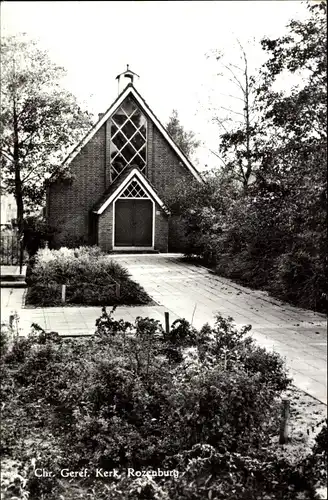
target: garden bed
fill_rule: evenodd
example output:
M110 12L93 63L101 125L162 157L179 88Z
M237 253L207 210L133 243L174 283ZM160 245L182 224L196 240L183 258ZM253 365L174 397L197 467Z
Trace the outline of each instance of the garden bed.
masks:
M130 278L128 271L105 254L97 247L80 247L75 249L62 248L58 250L41 249L36 255L33 261L29 266L26 279L28 288L26 296L26 305L42 307L80 305L93 306L124 305L140 305L151 304L153 301L142 287Z
M287 445L278 445L278 435L273 437L271 445L272 450L277 456L286 458L291 464L301 460L310 455L315 442L315 438L322 428L322 420L327 416L327 407L319 401L293 386L284 395L290 399L291 412L289 423L289 433L290 439ZM14 484L22 469L22 463L9 457L6 457L1 460L2 465L1 484L1 489L4 495L4 500L10 498L5 495L9 486ZM72 480L66 480L62 482L63 496L66 500L75 500L79 498L92 498L90 490L83 479L76 478ZM323 500L327 500L327 488L322 487L317 489L317 498ZM36 447L38 438L36 434L31 441Z
M97 329L94 338L74 340L65 339L36 327L29 338L15 340L13 346L2 340L2 455L4 500L29 494L29 500L76 500L80 498L91 500L135 500L140 499L175 500L230 499L250 500L297 500L317 497L314 492L326 479L324 469L327 452L326 445L325 406L291 386L281 357L257 346L247 335L249 328L236 329L230 319L218 316L214 329L207 324L198 332L185 320L175 321L168 332L164 332L159 322L148 318L137 318L134 325L115 318L104 309L96 323ZM290 440L285 446L278 443L281 397L289 397L291 405ZM61 470L76 472L87 470L86 476L62 477ZM177 472L169 477L155 476L159 470ZM38 477L37 469L53 472L54 476ZM97 475L98 470L118 473L115 477ZM127 472L132 469L141 473L132 478Z

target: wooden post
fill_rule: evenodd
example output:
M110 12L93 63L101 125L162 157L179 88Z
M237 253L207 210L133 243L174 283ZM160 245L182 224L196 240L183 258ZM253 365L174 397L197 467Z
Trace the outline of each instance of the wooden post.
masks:
M170 333L169 316L169 312L165 312L164 315L165 313L165 331L168 335Z
M288 424L290 408L290 401L287 399L283 399L282 402L281 412L280 433L279 440L279 444L286 444L288 441Z
M116 297L119 298L120 298L120 284L118 283L116 283L115 289Z
M193 325L193 323L195 312L197 307L197 303L196 301L193 311L191 321L191 325Z
M12 236L11 239L11 265L13 265L14 261L14 236ZM17 246L17 250L18 252L18 248ZM9 243L9 238L8 241Z
M15 317L15 316L16 315L12 314L10 315L9 316L9 326L10 330L13 330L13 325Z
M11 340L13 340L15 336L18 337L18 318L16 314L10 314L9 319L9 331L11 336ZM16 324L15 326L14 323L16 319ZM16 326L16 329L15 327Z
M66 300L66 285L64 284L62 284L61 295L61 300L64 304Z
M19 245L19 264L20 274L22 274L23 260L24 248L24 244L23 235L20 236Z

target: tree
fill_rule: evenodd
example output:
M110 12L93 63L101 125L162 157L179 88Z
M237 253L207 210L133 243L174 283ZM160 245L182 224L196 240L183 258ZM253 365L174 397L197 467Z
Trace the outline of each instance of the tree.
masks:
M195 137L195 134L191 131L186 131L180 122L177 111L173 110L166 126L166 129L176 143L188 158L190 158L198 147L199 147L200 143Z
M274 40L264 39L261 44L267 54L267 60L249 89L256 106L253 112L260 112L255 117L257 127L249 128L250 135L249 148L247 141L247 124L249 116L245 110L239 125L232 121L231 115L222 125L228 129L221 137L228 147L220 151L226 163L225 168L221 169L228 183L212 190L206 185L198 197L188 188L180 189L180 205L185 208L183 213L189 228L188 240L191 251L216 264L216 270L219 274L240 281L248 286L265 289L280 298L300 306L325 312L327 307L326 282L326 254L327 182L326 175L327 155L326 128L327 124L326 45L326 7L324 3L314 5L309 3L309 18L303 21L290 21L286 35ZM243 182L245 190L236 190L229 174ZM247 89L246 67L243 80L237 76L240 90ZM297 82L287 89L288 73L299 77ZM284 76L284 87L281 92L277 88L280 76ZM252 181L246 174L250 162ZM231 77L233 82L236 69L232 68ZM247 105L245 94L240 102ZM238 163L238 154L243 163Z
M185 253L189 255L198 255L204 257L209 263L214 256L217 241L224 229L228 215L239 196L240 189L232 177L221 170L214 170L203 173L203 182L200 183L194 180L187 182L183 181L177 183L175 187L165 199L165 202L169 208L172 215L177 215L181 217L185 225L186 244Z
M7 191L14 194L17 206L17 223L19 234L23 233L24 217L25 213L42 204L45 193L45 179L53 175L62 175L61 164L67 151L91 125L91 115L80 108L75 97L60 86L61 80L65 73L64 69L51 62L47 52L39 48L36 42L28 39L25 35L2 38L1 43L2 105L0 118L2 169L2 183Z
M239 106L228 105L229 107L221 105L217 108L217 113L212 120L219 125L221 131L218 151L210 150L215 156L219 158L225 171L230 173L237 180L242 184L244 190L246 190L254 173L257 163L257 146L259 118L256 100L257 97L255 84L256 80L255 75L251 75L247 53L241 43L237 40L240 61L240 65L232 62L226 62L225 57L221 52L216 52L216 59L220 62L221 68L219 76L234 86L233 95L229 94L223 94L226 100L229 98L239 102Z
M326 251L327 179L326 175L327 153L327 38L326 2L315 3L308 3L309 17L304 21L290 21L286 35L277 39L264 39L261 44L270 57L262 70L262 83L257 90L263 111L267 137L261 150L261 162L258 172L258 192L262 197L271 192L271 196L280 197L280 209L276 225L283 229L284 235L281 239L281 254L277 262L278 271L275 290L281 295L301 305L323 310L327 307L326 292ZM277 90L277 83L282 75L287 79L289 75L297 75L298 81L288 92Z
M326 6L322 3L317 5L309 4L309 17L304 21L291 21L287 27L289 33L275 40L263 39L262 46L268 54L268 60L261 69L257 93L261 122L258 130L256 179L248 193L233 210L226 235L230 241L236 241L236 233L241 244L235 256L229 249L227 257L228 264L221 259L220 271L231 277L236 277L251 285L265 287L279 297L303 307L308 307L324 311L327 305L325 269L326 251L326 168L327 162L326 119ZM297 76L294 85L279 91L277 85L282 75L287 82L289 74Z
M289 210L288 217L294 232L300 232L306 229L322 231L326 209L327 117L327 41L326 2L308 5L310 16L306 21L290 21L287 35L275 40L264 39L261 44L270 56L262 71L262 83L258 89L259 98L264 111L264 117L267 133L267 139L261 151L261 165L259 171L259 181L262 186L274 183L288 192ZM275 83L281 74L299 74L299 84L294 86L289 93L275 90Z
M310 17L305 21L291 21L288 26L288 34L279 39L271 40L266 38L262 40L262 47L268 53L269 57L261 72L262 81L257 90L262 107L265 111L264 118L267 126L271 127L271 133L279 136L280 143L297 145L301 140L301 145L313 140L325 141L327 136L327 108L326 104L327 92L327 37L326 2L321 2L317 4L308 3ZM293 87L289 93L275 90L275 84L281 75L288 77L289 73L299 75L299 83Z

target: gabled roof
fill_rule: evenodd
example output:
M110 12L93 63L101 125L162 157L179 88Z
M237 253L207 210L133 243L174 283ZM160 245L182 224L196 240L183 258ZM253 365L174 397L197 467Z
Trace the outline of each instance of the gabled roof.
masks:
M92 209L93 213L98 213L98 211L112 194L116 191L118 187L120 187L130 173L131 171L135 169L135 167L131 166L127 166L127 167L122 170L122 171L116 178L109 186L105 191L100 198L95 204Z
M132 95L140 107L142 111L144 111L156 126L176 153L182 162L197 180L202 181L202 178L200 174L181 150L176 144L172 138L144 100L132 84L129 84L116 99L110 107L92 128L90 131L71 152L62 164L70 164L73 159L77 156L82 149L92 138L108 119L118 108L127 97L128 96Z
M121 173L114 181L98 202L97 202L93 208L93 212L99 215L103 213L108 206L119 196L132 179L136 177L140 183L145 189L148 193L151 198L156 201L161 208L167 213L169 212L165 205L158 195L155 189L140 171L138 168L131 166L125 168Z

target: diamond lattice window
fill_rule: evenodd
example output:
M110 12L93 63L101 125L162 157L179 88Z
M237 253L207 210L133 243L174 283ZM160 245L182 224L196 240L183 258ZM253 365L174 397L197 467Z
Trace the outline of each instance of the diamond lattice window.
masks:
M121 194L118 198L149 198L148 194L145 191L139 183L139 182L133 179Z
M112 117L111 122L111 163L112 179L114 179L125 167L129 165L137 167L141 172L145 172L146 166L147 119L140 111L132 99L128 98L122 104Z

